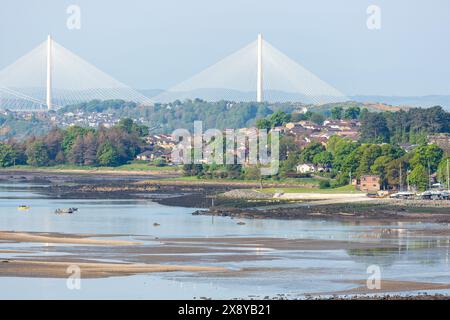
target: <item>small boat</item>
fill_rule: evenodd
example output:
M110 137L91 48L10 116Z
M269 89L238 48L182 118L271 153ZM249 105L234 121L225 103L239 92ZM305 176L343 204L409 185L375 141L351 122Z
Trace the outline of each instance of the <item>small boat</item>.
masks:
M55 214L72 214L79 209L75 208L68 208L66 209L57 209L55 210Z
M18 208L18 210L25 211L29 211L27 210L31 209L31 207L26 205L20 205Z
M246 223L244 222L238 222L237 225L246 225Z
M153 223L154 228L155 227L159 227L160 225L161 224L154 222L156 223Z

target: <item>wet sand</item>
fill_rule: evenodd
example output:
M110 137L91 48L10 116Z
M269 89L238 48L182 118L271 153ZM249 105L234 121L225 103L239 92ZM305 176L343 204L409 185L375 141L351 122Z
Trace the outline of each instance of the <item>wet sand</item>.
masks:
M158 238L146 236L131 236L140 241L101 240L91 239L92 235L51 233L4 232L0 233L3 248L0 253L15 254L12 258L0 258L0 277L68 278L68 266L79 266L82 278L103 278L162 272L185 272L192 273L191 277L210 277L223 279L256 276L271 277L271 273L284 273L304 277L313 274L325 275L331 271L325 268L296 267L252 267L227 269L224 263L281 259L285 259L285 254L297 251L346 250L396 250L396 246L376 241L367 242L326 240L274 238L268 237L232 237ZM336 281L336 283L354 284L354 288L344 291L312 293L313 297L320 298L328 296L337 296L342 297L354 295L379 294L394 292L405 292L450 289L450 284L389 280L382 280L380 290L368 290L364 280L352 280L350 281ZM23 247L19 250L6 247L13 242L20 242ZM113 235L96 235L97 237L106 238Z
M344 250L351 249L389 248L393 248L395 247L380 243L368 243L349 241L327 240L299 239L272 238L270 237L229 237L214 237L210 238L170 238L162 239L163 242L167 244L183 244L193 246L201 246L208 245L216 247L222 246L227 248L238 247L244 247L263 250L336 250L340 249Z
M216 276L225 277L234 272L237 277L244 270L236 270L230 271L223 268L223 263L249 261L254 261L283 259L284 252L299 250L349 250L386 248L394 249L385 244L327 240L292 239L262 237L252 237L169 238L159 239L152 237L136 236L132 239L140 239L141 242L113 240L100 240L88 238L92 235L49 233L4 232L0 233L0 239L5 247L10 243L20 243L25 247L21 250L13 250L7 247L2 252L16 254L10 259L3 259L0 265L0 276L33 277L59 277L66 276L64 269L73 264L79 265L88 277L104 277L126 275L139 273L173 271L215 271ZM100 263L98 259L112 261L117 263ZM96 235L103 238L111 235ZM26 248L27 243L35 245ZM43 246L35 246L38 242ZM244 272L252 272L251 268ZM271 272L269 267L266 271Z
M164 272L190 272L219 271L226 272L225 268L216 267L194 266L161 265L155 264L130 264L110 263L92 262L88 263L79 261L65 262L42 261L24 260L2 260L0 263L0 276L26 277L53 278L67 278L71 273L69 267L74 266L80 268L82 278L102 278L116 276L127 276L145 273Z
M116 246L122 246L137 245L141 242L124 241L120 240L108 240L92 239L87 236L79 235L65 235L57 233L34 233L18 232L0 231L0 241L7 242L18 242L22 243L26 242L43 243L50 243L73 244L95 245Z

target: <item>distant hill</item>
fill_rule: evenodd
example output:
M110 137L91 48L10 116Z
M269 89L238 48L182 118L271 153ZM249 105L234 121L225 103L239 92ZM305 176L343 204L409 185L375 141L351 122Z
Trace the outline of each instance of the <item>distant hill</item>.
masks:
M350 97L352 100L360 102L374 102L397 106L401 106L420 107L426 108L434 106L439 105L448 111L450 111L450 95L439 95L417 96L382 96L360 95Z
M413 107L408 106L395 106L382 103L372 102L366 102L349 101L341 103L333 103L321 105L312 105L306 106L308 110L315 112L319 112L328 116L331 115L331 110L335 107L341 107L345 109L352 107L358 107L361 109L367 109L371 112L380 112L389 111L394 112L402 110L407 110Z
M380 109L386 108L388 111L392 107L400 107L404 108L413 107L421 107L426 108L438 105L442 106L446 110L450 111L450 95L405 96L390 96L368 95L355 95L348 97L348 100L358 102L365 103L376 108L378 104ZM234 101L253 101L256 94L255 92L244 92L227 89L201 89L193 91L181 93L173 92L169 93L159 89L147 89L138 91L150 98L160 98L164 101L156 101L159 102L170 102L178 99L183 100L187 98L191 99L200 98L209 101L217 101L222 99ZM264 95L270 100L284 102L299 102L307 104L313 103L310 98L299 93L295 93L272 90L267 90Z
M170 91L164 91L156 89L152 90L138 90L143 94L150 98L155 102L162 103L169 103L178 100L182 101L188 99L194 100L197 99L213 102L224 100L229 101L252 102L256 99L256 91L241 91L232 89L216 88L204 88L184 92ZM295 103L300 102L309 104L322 101L326 102L335 101L344 101L348 98L340 96L313 95L315 96L294 92L287 92L276 90L264 90L264 97L270 102L277 102L282 103L287 102L291 102Z

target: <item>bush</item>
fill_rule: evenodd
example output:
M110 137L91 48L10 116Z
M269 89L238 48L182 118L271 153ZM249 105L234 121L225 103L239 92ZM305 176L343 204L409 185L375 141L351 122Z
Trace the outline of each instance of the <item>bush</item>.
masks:
M164 167L166 165L166 161L165 160L161 158L158 158L154 160L153 163L155 166L160 167Z
M319 183L319 188L322 189L327 189L331 187L330 181L328 180L321 180Z

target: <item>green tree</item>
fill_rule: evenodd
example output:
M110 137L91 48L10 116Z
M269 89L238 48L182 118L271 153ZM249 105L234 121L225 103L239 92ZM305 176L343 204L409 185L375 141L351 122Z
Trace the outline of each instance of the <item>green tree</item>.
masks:
M281 126L290 121L290 115L280 110L270 115L269 120L271 123L272 127L276 127Z
M321 153L321 152L325 151L325 147L320 143L318 142L314 142L310 144L301 152L300 159L303 163L311 163L316 155Z
M311 117L310 118L311 121L319 125L322 125L325 120L325 116L319 113L312 113Z
M296 166L297 166L299 162L298 155L295 153L289 153L289 154L286 160L280 162L280 175L284 177L287 177L289 173L295 172L296 170Z
M312 162L317 165L319 165L325 167L331 167L333 163L333 155L330 153L332 152L324 151L322 152L317 154L313 157Z
M356 161L359 159L359 155L356 151L358 148L359 144L352 141L348 139L342 138L336 136L336 138L332 137L329 142L327 146L327 150L333 154L333 169L337 172L342 171L346 174L348 174L350 170L355 171L358 163L351 163L351 161ZM355 159L349 161L350 157ZM357 157L358 159L354 158Z
M97 155L97 158L99 165L104 166L116 166L120 165L120 156L116 148L108 141L107 141L100 145Z
M420 164L416 165L409 175L408 178L410 185L415 186L418 190L422 191L426 190L429 183L429 177L426 168Z
M27 159L27 163L32 166L48 166L50 161L47 146L41 141L35 141L27 147L26 152Z
M442 159L443 155L443 150L436 145L432 144L430 145L424 145L417 147L414 151L414 155L410 163L413 168L420 165L426 168L430 167L431 172L435 172L438 166Z
M358 119L360 115L361 111L362 110L358 107L350 107L345 110L343 117L348 120L353 119Z
M62 149L67 155L70 151L78 136L83 136L88 132L92 132L93 130L80 127L76 126L75 126L68 128L64 133L64 134L62 142Z
M372 174L375 174L380 176L381 184L385 187L387 187L388 183L387 178L387 166L390 161L392 161L392 158L388 156L384 155L380 156L380 157L376 158L372 165L371 164L370 170Z
M279 152L280 160L286 160L289 154L294 153L298 153L300 150L298 146L295 141L294 137L285 135L280 138L279 148Z
M359 150L360 156L358 161L359 165L357 171L358 176L361 175L365 174L369 174L371 173L371 169L370 169L376 159L381 156L381 147L375 144L364 144L359 147Z
M122 129L128 133L132 133L133 132L134 124L133 120L129 118L123 118L125 119L121 119L118 124L118 127Z
M256 123L256 127L259 129L264 130L262 129L270 130L272 127L272 125L271 121L265 118L261 119L258 119Z
M333 107L331 110L331 118L335 120L339 120L342 119L344 110L343 109L342 107L338 106L337 107Z
M380 113L366 113L361 120L361 140L367 142L388 142L389 140L390 134L385 117Z
M439 181L445 185L446 186L448 186L448 182L449 176L448 169L450 165L450 157L446 157L448 158L443 158L438 167L437 174L438 181Z
M16 153L12 146L7 144L0 143L0 167L8 167L14 165L16 158Z

